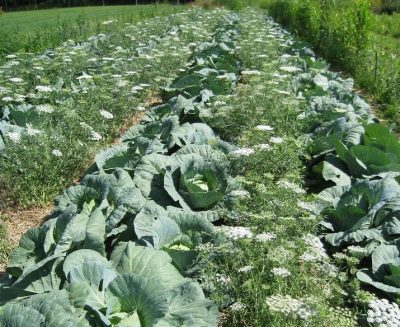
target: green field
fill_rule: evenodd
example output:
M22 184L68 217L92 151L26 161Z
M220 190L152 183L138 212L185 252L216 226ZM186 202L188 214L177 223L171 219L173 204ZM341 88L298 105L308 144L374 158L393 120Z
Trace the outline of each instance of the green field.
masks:
M157 5L145 5L90 7L83 7L60 9L54 9L31 11L12 12L0 14L0 63L5 55L16 52L36 52L55 47L59 45L63 42L70 39L79 40L83 39L95 33L107 31L109 25L103 25L103 22L109 20L116 20L115 24L122 27L126 23L132 23L158 16L168 15L183 10L185 6Z
M4 32L18 31L19 32L33 32L45 28L57 26L61 22L74 24L81 16L93 23L102 22L100 21L121 17L125 20L128 16L133 20L140 20L143 16L147 17L152 16L168 14L179 10L179 8L168 5L131 5L129 6L107 6L101 7L97 6L89 7L83 7L51 9L32 11L27 11L11 12L0 15L0 30Z

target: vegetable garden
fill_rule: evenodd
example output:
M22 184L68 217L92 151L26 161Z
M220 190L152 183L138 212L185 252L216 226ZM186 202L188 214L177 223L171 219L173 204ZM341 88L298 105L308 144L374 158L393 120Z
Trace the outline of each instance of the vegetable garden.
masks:
M12 54L0 69L1 116L0 125L0 180L12 200L24 205L43 203L56 194L51 213L40 226L28 230L9 255L6 272L0 280L0 326L333 326L400 326L400 309L397 304L400 287L399 202L400 146L396 136L374 117L367 102L353 91L353 81L329 70L327 63L261 11L247 9L236 13L223 9L208 10L192 9L173 15L152 19L118 31L111 26L108 34L96 35L81 43L68 42L42 54ZM157 94L157 101L147 100ZM71 181L82 174L77 183Z

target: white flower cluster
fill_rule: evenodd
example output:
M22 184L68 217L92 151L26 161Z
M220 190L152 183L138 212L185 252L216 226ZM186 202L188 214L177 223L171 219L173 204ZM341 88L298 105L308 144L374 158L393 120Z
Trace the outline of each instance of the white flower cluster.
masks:
M275 240L277 236L273 233L267 232L266 233L262 233L255 236L255 240L259 242L266 242L270 241Z
M288 270L284 268L273 268L271 271L275 276L280 277L287 277L291 275L291 272Z
M266 301L270 311L274 312L278 312L282 313L286 315L292 315L296 316L301 319L306 320L314 314L307 305L303 302L297 299L293 298L288 295L284 296L279 294L267 298Z
M112 113L108 111L104 110L100 110L100 115L106 119L113 119L114 117Z
M339 274L339 270L337 266L334 265L329 263L330 262L323 262L318 268L320 271L332 277L334 277L338 275ZM302 261L306 261L308 260L304 260ZM316 260L311 260L314 261Z
M17 132L8 132L5 134L13 143L17 144L20 143L21 139L21 134Z
M23 79L18 77L11 77L13 78L9 78L9 82L10 81L13 83L19 83L23 82Z
M262 131L273 131L274 129L274 128L268 125L260 125L256 126L256 129Z
M367 313L367 321L375 326L384 327L395 327L400 326L400 310L399 306L395 303L391 303L385 299L372 300L368 305L369 309Z
M281 95L290 95L291 93L287 91L284 90L274 89L275 92ZM270 82L272 84L280 84L277 82L272 82L274 81Z
M276 144L280 144L284 142L284 139L280 137L271 137L270 140L270 142Z
M338 326L344 326L351 327L360 326L358 325L356 316L353 316L352 312L349 308L337 307L333 307L329 308L329 315L331 319L330 320Z
M245 266L239 269L238 268L238 272L245 273L249 273L252 269L253 271L254 267L250 265L246 266Z
M54 108L51 105L47 104L42 104L44 105L37 105L36 108L37 111L43 113L50 113L54 112Z
M284 54L283 55L282 54L280 58L282 59L285 60L292 58L292 55L288 54Z
M325 252L323 245L320 239L316 236L311 234L308 234L304 236L303 235L302 239L306 245L307 245L310 247L315 248L321 251Z
M102 136L97 132L93 130L90 133L90 139L94 141L100 141L102 138Z
M307 211L312 212L314 211L314 205L310 202L298 201L297 204L298 207Z
M259 144L255 146L254 147L254 148L265 151L268 150L272 149L270 148L272 147L268 144Z
M43 133L42 132L41 130L36 129L32 127L32 124L26 124L26 132L28 136L33 136L39 134Z
M314 261L322 261L328 258L324 247L323 244L318 237L315 236L310 234L308 234L302 238L304 242L307 246L308 247L308 251L304 253L300 256L300 260L303 261L313 262Z
M151 86L148 84L143 83L135 86L134 85L131 89L131 92L135 94L140 93L138 92L142 90L146 87Z
M210 252L214 250L214 245L212 243L208 242L207 243L201 244L196 247L197 250L199 251L206 252Z
M291 182L286 180L281 180L277 182L277 185L284 188L289 189L298 194L302 194L306 193L305 190L300 187L294 183Z
M35 87L35 91L36 90L39 92L48 93L53 91L52 87L48 86L38 85Z
M229 238L236 240L244 238L250 238L254 235L248 227L244 227L238 226L236 227L224 226L221 228L224 234Z
M83 71L82 75L79 76L75 79L80 80L86 80L91 79L94 77L90 75L89 75L84 72Z
M52 149L52 155L57 156L55 157L60 157L62 156L62 152L58 149L54 149L53 151Z
M244 70L240 73L242 73L242 75L261 75L261 72L257 70Z
M103 21L102 25L108 25L118 22L118 20L110 20L106 21Z
M226 105L226 102L217 100L217 101L214 102L214 106L221 106Z
M244 190L235 190L231 192L231 195L235 197L243 198L250 197L250 193L248 191Z
M232 312L233 311L235 312L244 310L246 307L247 306L239 302L236 302L232 304L229 308L230 308Z
M230 277L226 276L227 275L217 273L215 276L215 278L216 282L220 284L225 286L229 284L231 281Z
M250 148L240 148L232 152L234 155L239 156L249 156L254 153L254 149Z
M276 73L274 73L273 72L272 77L280 79L285 79L289 77L289 75Z
M282 66L278 68L281 69L279 70L286 72L293 73L298 72L303 70L299 68L294 66Z
M314 253L310 252L305 252L299 257L300 261L309 262L319 261L319 257Z

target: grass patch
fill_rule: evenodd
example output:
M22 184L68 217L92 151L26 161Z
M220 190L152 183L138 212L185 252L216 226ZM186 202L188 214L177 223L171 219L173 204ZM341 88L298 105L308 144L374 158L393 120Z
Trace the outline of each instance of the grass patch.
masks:
M377 14L373 15L372 20L372 24L371 29L374 33L382 35L389 36L392 38L397 39L398 42L400 42L400 13L390 15L386 14Z
M6 236L7 234L5 226L1 224L1 215L0 217L0 267L4 267L5 266L7 262L8 256L12 248L11 244L8 240Z

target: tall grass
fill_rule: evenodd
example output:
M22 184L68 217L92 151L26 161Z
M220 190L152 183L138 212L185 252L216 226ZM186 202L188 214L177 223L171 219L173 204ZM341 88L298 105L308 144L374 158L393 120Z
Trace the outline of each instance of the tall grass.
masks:
M329 61L335 69L342 70L354 77L358 85L373 95L377 103L377 107L381 109L383 114L393 122L395 127L400 131L400 115L399 111L400 97L400 63L398 51L399 47L394 46L392 40L374 36L371 31L383 28L374 21L382 21L375 18L370 10L372 2L365 0L265 0L262 4L276 20L311 45L317 53Z
M263 0L197 0L194 2L198 5L208 8L212 7L221 6L225 7L229 9L238 11L248 6L260 6L263 2Z
M360 56L365 56L364 52L369 43L368 31L370 24L370 17L368 9L368 3L364 0L354 0L352 6L345 5L341 6L330 0L277 0L269 3L270 14L279 22L304 39L321 55L334 64L343 67L351 73L354 73L354 63L359 60Z

